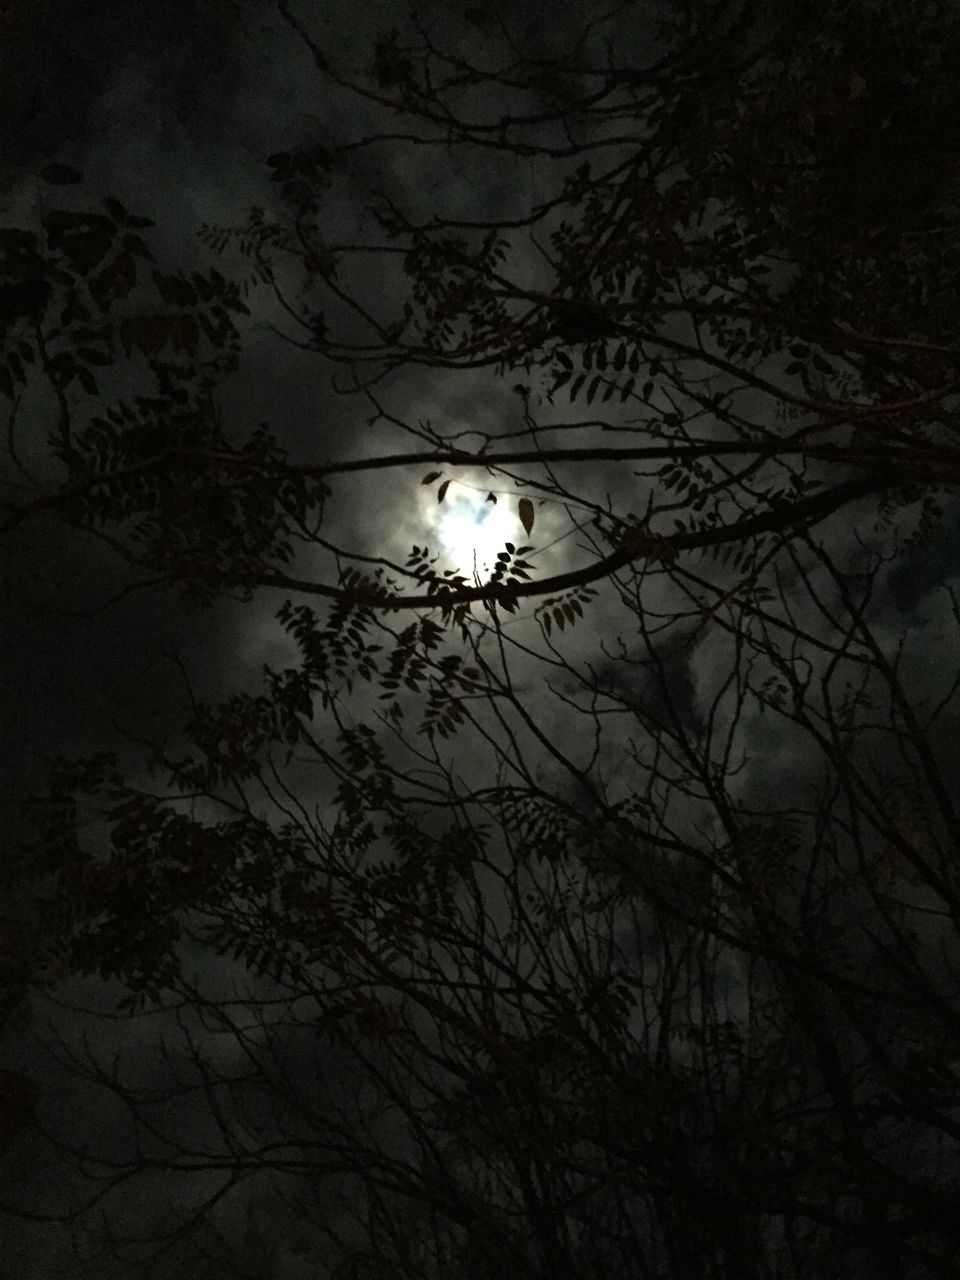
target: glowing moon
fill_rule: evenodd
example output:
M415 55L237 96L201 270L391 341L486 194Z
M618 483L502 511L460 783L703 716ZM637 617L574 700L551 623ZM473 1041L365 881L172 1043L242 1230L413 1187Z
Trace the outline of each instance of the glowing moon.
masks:
M485 501L485 494L462 485L451 485L444 502L437 510L435 520L441 551L451 562L450 566L465 576L472 576L475 568L483 576L491 570L506 542L524 543L525 535L514 508L516 504L503 496L496 504Z

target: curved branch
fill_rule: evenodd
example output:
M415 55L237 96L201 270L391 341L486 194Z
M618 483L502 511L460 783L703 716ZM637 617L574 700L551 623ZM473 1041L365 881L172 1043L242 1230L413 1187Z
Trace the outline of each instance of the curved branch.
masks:
M882 492L896 483L893 477L874 476L840 484L816 495L720 527L683 531L667 537L639 529L630 529L616 550L594 563L535 582L503 584L493 583L413 595L391 596L386 589L345 589L299 579L282 573L263 574L243 585L273 587L318 595L351 604L390 611L402 609L441 608L445 613L456 607L479 602L499 603L510 609L521 599L582 587L601 580L638 559L673 559L679 552L703 549L772 532L794 532L810 527L853 500Z

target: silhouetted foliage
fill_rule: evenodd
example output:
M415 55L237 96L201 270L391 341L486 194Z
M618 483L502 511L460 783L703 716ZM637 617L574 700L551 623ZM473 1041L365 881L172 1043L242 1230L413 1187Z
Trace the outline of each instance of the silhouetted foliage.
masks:
M264 668L263 686L212 704L191 690L183 740L154 745L152 781L130 774L118 752L53 765L48 790L27 805L38 834L13 865L46 922L31 974L11 968L11 991L81 973L123 982L123 1010L177 1009L179 1044L162 1087L140 1088L91 1052L82 1069L128 1115L136 1141L74 1212L80 1217L135 1176L164 1169L191 1186L172 1229L104 1237L132 1269L169 1266L163 1251L195 1247L213 1276L265 1274L256 1230L239 1242L218 1226L220 1198L248 1193L274 1220L275 1275L295 1256L334 1276L921 1277L952 1274L958 1249L960 816L948 731L957 714L955 669L927 676L917 638L900 640L882 594L898 555L920 556L954 531L960 341L955 82L960 20L946 5L717 3L627 6L591 20L549 59L511 40L507 14L482 4L464 17L484 56L440 45L416 17L378 42L366 74L334 67L285 2L279 8L312 55L327 90L357 93L386 117L379 133L268 157L279 207L201 234L214 253L244 258L245 289L226 272L164 274L154 266L146 221L109 198L102 211L50 210L42 228L0 231L0 390L8 401L15 463L18 402L31 378L50 387L57 410L43 477L21 468L1 526L10 538L43 512L105 543L129 566L131 585L178 590L204 602L279 588L292 665ZM299 345L336 367L335 384L407 445L291 458L266 425L224 424L216 389L243 356L239 326L259 286L281 299ZM373 513L382 472L399 467L444 503L460 477L483 471L479 492L516 497L517 534L483 571L442 564L434 547L340 546L324 515L330 494L360 474ZM383 238L364 244L328 231L326 204L360 152L393 146L397 157L431 148L478 168L473 218L407 208L386 180L373 205ZM465 433L392 410L394 373L489 378L504 426ZM546 195L497 217L483 206L484 161L514 173L535 159ZM192 973L195 955L216 956L243 988L229 999ZM649 50L632 62L604 40L633 18L650 28ZM119 361L137 362L145 394L111 398L105 383ZM170 1116L200 1095L209 1133L183 1138ZM18 1077L3 1131L24 1129L37 1100ZM946 582L941 621L955 652L960 612ZM203 1052L211 1035L233 1045L236 1067ZM385 284L369 296L371 253Z

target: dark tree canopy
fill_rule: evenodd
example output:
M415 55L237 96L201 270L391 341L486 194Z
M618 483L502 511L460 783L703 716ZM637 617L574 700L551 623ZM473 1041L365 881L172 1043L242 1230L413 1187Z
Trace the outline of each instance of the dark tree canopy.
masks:
M956 541L960 364L959 12L943 3L622 4L535 42L495 3L449 18L415 15L380 40L360 70L333 65L306 20L278 5L325 91L355 100L361 132L267 158L275 206L200 235L218 264L188 272L155 262L149 222L111 197L90 208L81 175L67 164L43 170L59 202L36 227L0 229L0 379L10 442L0 527L10 546L53 519L68 539L94 538L127 574L90 612L134 591L177 592L200 604L271 597L294 657L220 703L203 699L181 661L188 717L179 740L151 743L151 777L131 765L122 743L82 761L52 758L48 790L26 804L37 836L4 865L30 907L0 932L5 1010L75 974L120 981L123 1016L167 1018L172 1039L162 1087L142 1088L92 1049L73 1062L125 1118L132 1140L123 1154L82 1151L42 1117L33 1080L7 1072L0 1139L20 1142L34 1123L77 1171L68 1210L3 1209L86 1221L105 1210L104 1243L135 1275L203 1262L210 1276L286 1275L298 1258L336 1277L920 1277L952 1275L958 1250L960 816L956 770L959 602L946 574L912 633L890 597L895 575L943 563ZM231 420L220 393L244 357L244 317L270 305L281 337L313 358L364 428L297 454L268 423ZM426 485L441 506L467 485L516 512L517 533L485 568L441 560L436 545L387 546L379 510L399 473L413 509ZM132 1230L111 1200L159 1171L179 1188L169 1221ZM252 1226L242 1241L223 1229L222 1204L258 1205L274 1256ZM461 385L476 415L416 412ZM41 460L22 409L29 395L48 415ZM172 1117L200 1097L203 1129L185 1138ZM58 605L16 573L4 584L38 608ZM360 479L364 520L337 517Z

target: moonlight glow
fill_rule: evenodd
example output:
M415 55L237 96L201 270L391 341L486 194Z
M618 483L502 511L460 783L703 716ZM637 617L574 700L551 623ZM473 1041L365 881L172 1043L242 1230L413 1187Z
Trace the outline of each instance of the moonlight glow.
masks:
M477 571L484 575L493 567L497 555L508 541L519 543L526 539L516 512L516 502L503 497L496 504L485 501L485 493L452 484L443 504L438 508L435 519L441 550L458 572L468 577L473 574L475 560Z

